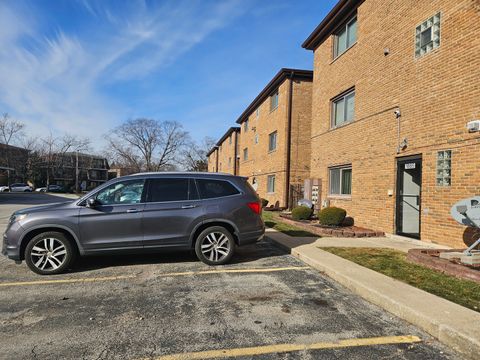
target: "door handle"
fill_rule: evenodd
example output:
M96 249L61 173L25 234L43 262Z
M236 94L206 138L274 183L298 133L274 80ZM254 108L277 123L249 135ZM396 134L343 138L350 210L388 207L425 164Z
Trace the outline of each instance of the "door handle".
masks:
M196 205L192 205L194 204L190 205L184 205L180 208L185 209L191 209L196 207Z
M136 209L127 209L126 212L129 213L136 213L139 211Z

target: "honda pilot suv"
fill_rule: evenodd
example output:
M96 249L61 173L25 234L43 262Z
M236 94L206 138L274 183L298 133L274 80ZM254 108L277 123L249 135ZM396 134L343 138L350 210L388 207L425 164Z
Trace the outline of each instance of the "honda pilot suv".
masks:
M232 257L236 247L257 242L263 238L265 228L261 216L261 204L257 195L244 177L212 173L143 173L114 179L95 189L78 200L23 209L12 214L3 238L3 254L19 263L24 260L32 271L42 275L61 273L70 267L77 255L112 254L117 253L154 252L168 249L179 250L193 249L200 260L209 265L219 265L227 263Z

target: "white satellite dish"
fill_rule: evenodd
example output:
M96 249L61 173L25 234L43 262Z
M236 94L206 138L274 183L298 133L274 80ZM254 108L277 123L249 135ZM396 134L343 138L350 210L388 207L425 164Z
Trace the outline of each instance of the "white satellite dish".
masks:
M461 200L453 205L450 212L452 217L459 223L466 226L474 227L480 229L480 196L473 197ZM465 252L466 255L472 255L472 250L480 243L480 239L477 239Z

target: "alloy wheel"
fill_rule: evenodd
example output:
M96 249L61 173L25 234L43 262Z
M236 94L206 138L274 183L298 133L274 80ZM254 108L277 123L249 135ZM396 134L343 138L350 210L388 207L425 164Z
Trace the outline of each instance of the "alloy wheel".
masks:
M67 251L64 244L59 240L50 236L49 238L40 239L40 240L36 242L31 251L30 255L33 265L37 268L44 271L52 271L58 269L64 263L67 256Z
M229 240L226 235L220 232L211 232L204 237L201 241L201 251L205 258L211 261L219 262L226 258L230 252L230 244Z

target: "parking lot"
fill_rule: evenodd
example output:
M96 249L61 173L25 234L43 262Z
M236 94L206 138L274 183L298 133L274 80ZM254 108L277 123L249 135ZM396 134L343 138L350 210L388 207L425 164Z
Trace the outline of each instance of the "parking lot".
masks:
M240 359L381 359L455 359L459 358L423 332L368 303L275 246L268 239L256 245L239 249L231 264L219 267L210 267L200 262L190 253L84 258L67 274L43 277L30 272L25 264L19 265L2 257L0 263L0 359L193 359L234 357ZM0 216L2 220L14 209L28 204L57 201L56 197L38 194L0 194Z

